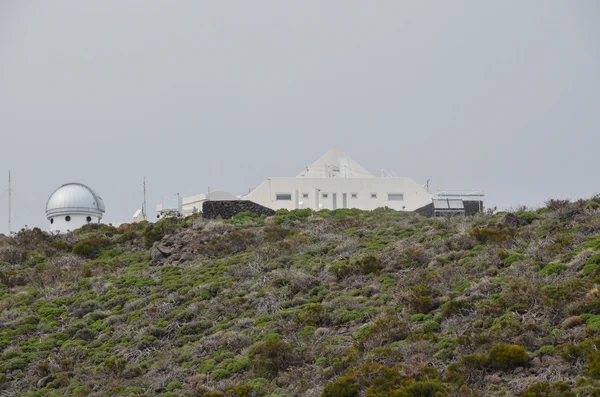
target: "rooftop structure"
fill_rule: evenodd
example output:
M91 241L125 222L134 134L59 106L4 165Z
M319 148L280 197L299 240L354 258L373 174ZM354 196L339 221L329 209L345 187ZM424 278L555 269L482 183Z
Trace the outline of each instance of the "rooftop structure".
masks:
M411 211L431 203L432 197L423 186L419 185L412 178L392 176L389 172L384 176L379 177L374 175L340 150L335 147L294 177L274 177L270 178L241 198L246 200L250 200L271 209L289 209L310 208L316 210L324 209L353 208L368 210L372 210L379 207L387 207L398 210Z
M105 212L105 208L104 203L101 197L89 187L80 183L69 183L61 186L52 193L46 203L46 216L50 223L50 230L54 232L64 232L76 229L88 223L99 223Z

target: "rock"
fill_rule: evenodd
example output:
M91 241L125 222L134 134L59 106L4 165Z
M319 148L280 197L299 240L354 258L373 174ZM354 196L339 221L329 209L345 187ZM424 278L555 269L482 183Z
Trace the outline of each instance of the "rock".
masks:
M191 261L195 259L195 256L190 252L184 252L179 259L180 262L184 262Z
M164 256L170 256L173 250L165 245L160 243L159 243L156 245L156 249L161 252Z
M508 227L518 227L523 225L527 223L524 220L520 218L516 215L512 213L509 213L505 214L501 221L501 224Z
M103 342L105 342L111 339L111 336L109 334L105 334L103 333L98 336L98 341Z
M522 373L524 370L524 368L522 367L517 367L513 372L515 375L518 374Z
M541 361L539 357L535 357L531 362L532 367L537 368L541 366L542 365Z
M161 261L167 257L161 253L163 252L159 251L156 247L153 247L151 253L151 263L155 264Z
M48 376L41 378L37 383L37 388L40 389L45 387L50 383L54 381L55 379L52 375L48 375Z
M499 376L495 375L487 375L485 378L486 383L491 384L497 384L502 382L502 380Z

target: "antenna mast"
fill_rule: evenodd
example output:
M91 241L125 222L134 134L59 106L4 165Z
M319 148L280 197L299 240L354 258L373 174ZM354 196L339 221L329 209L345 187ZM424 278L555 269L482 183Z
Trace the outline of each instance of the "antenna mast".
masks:
M11 176L11 172L9 168L8 183L8 229L9 237L12 233L12 221L11 217L12 213L12 207L11 209L12 203L12 193Z
M145 176L143 179L143 196L144 198L142 208L142 218L143 220L147 220L146 203L146 185Z

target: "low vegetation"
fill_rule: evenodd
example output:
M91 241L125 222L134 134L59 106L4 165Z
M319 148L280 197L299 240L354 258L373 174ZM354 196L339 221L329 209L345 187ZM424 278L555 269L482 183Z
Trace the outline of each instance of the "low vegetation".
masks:
M10 237L0 237L0 396L249 396L369 397L510 396L537 397L600 396L600 197L574 202L550 200L544 208L448 219L427 219L415 214L388 210L280 211L272 218L243 213L228 221L204 221L201 216L119 226L89 225L68 235L49 235L37 229L26 229Z

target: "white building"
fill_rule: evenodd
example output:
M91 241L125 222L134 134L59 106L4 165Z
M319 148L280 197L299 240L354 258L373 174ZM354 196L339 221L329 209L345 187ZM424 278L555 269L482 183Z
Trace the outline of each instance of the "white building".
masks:
M409 177L397 177L393 176L377 177L338 149L334 148L295 177L276 177L268 179L240 199L251 201L272 209L286 209L290 210L303 208L322 209L355 208L365 210L371 210L381 207L387 207L397 210L413 211L432 202L432 195L422 186Z
M157 218L162 218L166 216L179 215L187 216L202 211L202 204L206 201L210 200L219 201L238 200L238 197L225 191L213 191L185 198L182 198L178 195L163 197L163 203L156 206Z
M89 223L99 223L105 212L105 207L102 198L86 185L78 183L68 183L55 190L50 196L46 204L46 216L50 223L50 232L65 232L74 230Z

